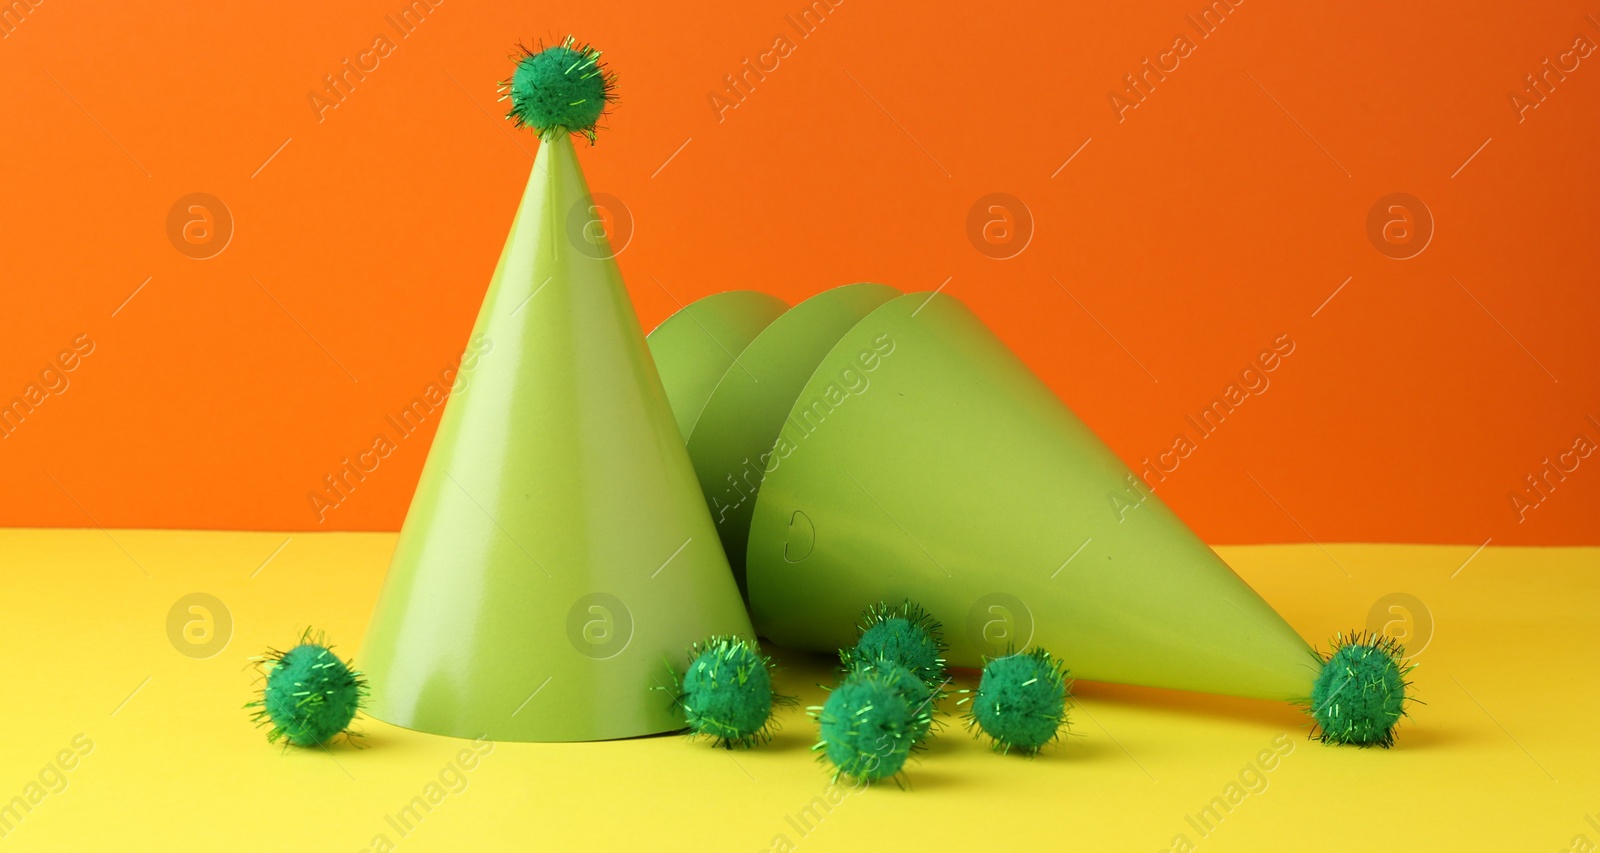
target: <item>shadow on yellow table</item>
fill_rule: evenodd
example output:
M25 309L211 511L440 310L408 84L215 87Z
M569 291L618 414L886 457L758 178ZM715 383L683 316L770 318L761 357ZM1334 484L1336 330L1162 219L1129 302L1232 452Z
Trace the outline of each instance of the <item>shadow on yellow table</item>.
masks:
M360 659L359 644L395 539L393 534L296 534L117 530L0 530L0 577L5 577L0 739L0 845L17 849L459 850L468 848L762 850L1074 848L1100 850L1565 850L1600 844L1600 735L1596 734L1600 550L1359 545L1221 547L1217 551L1307 638L1320 645L1336 630L1387 625L1416 648L1415 704L1393 750L1333 748L1311 741L1299 710L1276 703L1079 682L1066 740L1035 759L993 754L946 714L944 732L908 768L909 788L835 786L809 750L816 729L802 708L821 703L833 662L779 651L779 689L801 697L770 746L731 752L675 736L580 744L488 743L425 735L361 717L364 746L286 751L268 745L243 708L255 682L248 658L294 641L308 624L326 630L338 653Z

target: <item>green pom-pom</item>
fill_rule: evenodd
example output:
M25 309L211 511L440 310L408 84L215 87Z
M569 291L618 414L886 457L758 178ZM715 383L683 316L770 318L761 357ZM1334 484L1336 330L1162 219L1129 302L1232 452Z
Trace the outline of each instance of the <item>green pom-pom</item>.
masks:
M823 706L811 709L819 724L819 741L812 749L820 753L820 759L833 765L835 782L842 775L870 783L899 774L916 743L919 729L925 731L930 713L926 708L919 709L906 701L903 690L881 672L863 669L851 673L834 689Z
M1341 634L1334 638L1332 651L1325 658L1318 654L1322 667L1313 686L1309 710L1316 724L1313 736L1326 743L1389 747L1394 744L1394 728L1405 714L1407 676L1415 665L1406 662L1404 648L1390 637L1368 632L1356 632L1347 637Z
M881 602L868 607L859 626L860 636L854 648L840 651L841 661L847 671L864 664L882 660L898 664L911 671L933 689L938 689L946 680L946 663L943 655L948 647L943 640L941 624L916 604L906 601L893 607Z
M691 663L679 682L676 703L682 708L691 734L713 738L714 744L728 748L752 746L769 741L775 726L773 720L775 706L795 703L796 699L775 694L772 689L771 662L750 641L730 636L714 636L688 650Z
M1014 751L1031 756L1057 737L1066 722L1066 698L1071 688L1064 666L1045 650L1036 648L1032 652L1011 654L988 661L983 669L978 690L971 700L968 721L968 729L976 729L989 736L995 751L1003 753Z
M286 652L270 649L267 655L255 659L265 678L260 698L244 707L259 709L251 716L258 726L268 726L268 741L274 743L281 739L296 746L318 746L326 744L343 732L353 738L346 730L365 701L367 686L364 676L349 663L340 661L325 644L324 638L307 628L298 645Z
M543 137L565 132L583 134L593 143L596 126L614 100L615 75L600 62L601 52L587 44L580 45L569 35L560 44L533 52L524 48L512 78L501 82L502 100L510 99L511 107L506 117L520 127L532 127Z
M934 722L932 714L937 710L937 702L943 695L942 690L932 687L904 666L885 660L858 664L855 671L876 673L897 692L912 710L915 717L914 742L921 743L927 739Z

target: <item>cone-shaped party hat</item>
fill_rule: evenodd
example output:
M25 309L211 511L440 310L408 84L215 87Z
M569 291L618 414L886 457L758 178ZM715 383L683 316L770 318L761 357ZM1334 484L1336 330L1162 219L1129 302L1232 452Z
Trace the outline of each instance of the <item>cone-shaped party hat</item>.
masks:
M793 307L762 330L732 362L705 403L687 439L690 456L721 540L742 590L747 532L763 472L788 410L817 365L841 337L874 309L900 294L894 289L880 284L858 283L828 290Z
M538 128L543 141L487 295L407 517L361 655L372 686L370 715L388 722L437 734L527 741L616 739L682 728L685 722L662 687L671 680L663 664L710 634L753 635L672 412L605 236L592 227L589 191L575 159L569 133L590 133L611 85L593 50L567 42L523 59L512 82L513 119Z
M747 553L747 589L757 629L781 645L823 651L850 644L863 605L911 597L946 625L950 663L973 667L1013 646L1043 645L1066 661L1078 678L1277 699L1307 698L1318 669L1308 644L1142 484L1104 444L958 300L944 295L911 294L884 305L843 336L819 366L793 406L756 504Z
M951 664L975 667L1013 647L1044 646L1063 658L1078 678L1285 700L1308 699L1320 667L1311 649L1286 622L1203 543L1021 362L958 299L919 292L883 302L835 340L824 357L806 362L810 377L792 396L753 485L744 584L757 631L783 646L826 652L853 644L862 607L872 602L913 599L946 625ZM772 404L723 410L715 392L697 415L700 422L736 417L770 421ZM746 449L697 444L692 436L688 445L714 507L721 490L703 474L707 461ZM721 525L724 542L738 541Z
M1304 703L1324 742L1387 746L1409 699L1405 651L1385 638L1358 633L1337 636L1328 654L1316 652L1158 499L1139 478L958 300L936 293L912 293L881 304L836 339L824 358L806 357L810 373L783 415L778 395L740 397L740 412L719 410L724 401L714 392L696 417L704 423L739 415L765 424L781 416L777 437L761 450L754 480L743 487L753 498L741 584L760 634L790 647L828 653L855 643L863 609L876 602L915 601L946 627L949 663L975 668L1014 649L1048 648L1080 678ZM746 449L697 444L694 434L688 444L703 486L706 463ZM738 541L720 524L725 544ZM718 483L706 491L714 507Z
M788 308L784 302L772 296L754 291L728 291L703 298L675 313L649 333L647 340L683 438L687 441L700 413L719 382L738 356L760 332Z

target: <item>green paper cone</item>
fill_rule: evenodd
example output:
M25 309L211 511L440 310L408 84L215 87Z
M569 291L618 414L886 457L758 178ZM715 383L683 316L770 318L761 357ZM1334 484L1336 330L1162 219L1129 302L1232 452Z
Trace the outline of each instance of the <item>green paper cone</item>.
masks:
M791 308L760 332L729 366L701 409L687 440L688 451L735 576L743 589L744 556L751 515L760 485L763 454L774 446L785 417L816 366L840 338L877 307L900 295L898 290L881 284L857 283L827 290ZM684 310L692 310L708 300L700 300ZM662 346L652 335L652 349Z
M747 555L747 593L757 630L780 645L826 653L854 642L858 615L870 602L914 599L944 624L952 665L975 667L1010 648L1045 647L1062 659L1077 678L1283 700L1308 697L1318 668L1306 642L1137 479L1105 445L960 302L946 295L908 294L879 308L839 340L800 393L779 438L754 510Z
M361 656L371 683L372 717L434 734L522 741L576 741L636 736L682 728L681 714L672 708L663 660L678 660L689 645L712 634L753 634L619 272L604 241L568 228L575 205L588 205L588 190L565 132L544 140L473 332L475 358L463 363L399 539Z
M756 336L789 307L774 296L754 291L728 291L703 298L675 313L649 333L647 340L682 436L686 442L702 409L721 379L737 357Z

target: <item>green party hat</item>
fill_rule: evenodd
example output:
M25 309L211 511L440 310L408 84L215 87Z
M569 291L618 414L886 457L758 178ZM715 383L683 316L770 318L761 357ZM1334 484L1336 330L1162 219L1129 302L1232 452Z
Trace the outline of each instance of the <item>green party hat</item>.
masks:
M702 410L726 372L734 366L739 354L774 320L785 312L787 304L775 297L754 291L728 291L703 298L675 313L649 333L647 341L684 440L688 441Z
M1365 746L1391 746L1394 727L1407 711L1410 665L1398 644L1370 635L1337 636L1329 653L1315 652L959 301L935 291L883 301L843 333L830 328L828 353L798 352L791 370L810 374L803 383L788 379L783 394L711 395L697 414L697 424L733 420L779 426L775 439L727 433L722 443L689 439L689 450L714 508L719 484L704 475L709 463L749 455L762 463L743 490L752 495L743 566L733 560L758 631L781 646L828 653L855 642L859 610L871 602L915 601L945 627L948 663L973 668L1015 652L1048 647L1079 678L1303 703L1321 740ZM723 525L718 528L730 548L742 542ZM783 327L788 315L772 322L763 337ZM737 359L747 361L759 338Z
M773 463L770 453L782 429L784 417L814 369L838 339L879 306L901 294L893 288L881 284L859 283L827 290L791 308L760 330L736 356L703 402L686 437L689 453L728 558L742 589L746 540L764 468ZM649 337L650 345L671 385L686 381L677 377L693 375L693 363L671 350L672 340L660 334L679 322L677 314ZM689 314L717 296L693 304L678 314Z
M361 654L371 686L371 717L436 734L520 741L569 741L620 738L681 729L685 720L663 693L669 682L661 664L708 635L754 636L607 238L592 227L592 197L575 158L571 135L590 136L611 95L611 77L598 62L598 52L569 40L523 59L510 83L513 119L539 130L542 144L473 331L473 348L462 366L411 504Z
M863 603L911 598L944 624L950 664L975 668L1010 649L1045 646L1061 658L1077 678L1285 700L1309 696L1319 668L1310 648L1287 623L1174 515L1044 384L959 301L946 295L916 293L886 303L841 337L802 389L778 438L778 464L765 474L749 531L746 584L757 630L782 646L827 652L852 643Z

